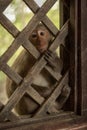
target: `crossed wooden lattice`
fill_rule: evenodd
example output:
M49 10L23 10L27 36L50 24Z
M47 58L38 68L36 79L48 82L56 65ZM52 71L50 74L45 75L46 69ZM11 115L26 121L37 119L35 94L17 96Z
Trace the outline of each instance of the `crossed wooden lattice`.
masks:
M54 102L60 94L65 84L68 83L68 70L62 77L59 73L55 72L55 73L46 66L47 63L45 59L44 60L44 55L36 62L32 68L28 73L26 77L23 79L19 74L12 70L12 68L7 65L8 60L9 60L16 51L21 45L28 51L37 59L39 58L40 54L28 39L32 31L33 31L40 21L51 31L55 38L55 39L49 49L50 50L53 52L56 50L59 45L64 44L65 39L68 34L68 24L69 20L64 24L60 31L56 28L46 15L46 14L55 3L58 0L47 0L43 5L41 8L32 0L23 0L27 5L33 12L35 14L31 20L27 25L21 32L7 19L3 13L3 12L7 6L11 3L12 0L5 0L7 1L0 0L0 22L2 25L15 39L11 45L7 50L0 58L0 69L8 76L19 86L12 95L9 99L9 100L5 106L1 103L0 104L0 110L1 108L0 117L0 121L5 121L3 120L8 119L12 121L19 120L19 117L18 117L12 112L11 111L20 100L23 96L26 93L34 99L40 106L40 107L37 112L33 115L34 117L40 115L44 115L50 108L52 104L52 102ZM40 73L43 68L44 68L55 78L57 82L56 86L54 90L48 99L44 99L35 89L31 87L31 85L34 79L36 74ZM59 81L60 77L62 79Z

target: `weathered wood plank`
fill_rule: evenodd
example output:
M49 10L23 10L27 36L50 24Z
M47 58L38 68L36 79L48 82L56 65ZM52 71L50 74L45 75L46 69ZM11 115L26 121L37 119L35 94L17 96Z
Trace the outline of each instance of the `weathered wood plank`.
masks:
M62 76L60 73L56 72L55 72L51 69L49 67L45 66L45 70L46 69L58 82Z
M6 1L0 0L0 12L3 12L7 6L11 3L12 0L4 0Z
M55 3L57 0L47 0L42 6L41 9L43 13L44 10L45 15Z
M6 64L0 64L0 69L7 75L17 84L19 85L21 82L22 81L22 77L19 75L14 71Z
M20 46L22 44L20 40L18 42L18 39L15 39L11 45L0 58L0 62L6 63L13 55L17 50Z
M24 39L24 43L23 46L26 50L30 51L28 52L32 54L32 56L34 56L37 60L39 58L40 54L39 52L35 47L28 39Z
M61 29L59 34L57 38L55 39L53 44L51 45L50 50L55 50L60 44L64 44L64 41L67 35L68 35L68 31L69 27L68 28L69 24L69 20L68 19ZM54 45L55 43L55 47Z
M1 14L0 15L0 22L3 27L14 37L16 37L20 32L11 22L11 21L7 19L5 15Z
M44 20L43 18L42 22L51 32L55 37L57 35L59 31L56 26L55 27L52 21L51 23L51 20L46 16L44 16Z
M33 1L35 0L26 1L28 0L23 0L35 14L37 10L38 12L39 9L42 10L46 11L44 13L46 14L55 3L57 0L48 0L43 4L41 8L40 9L39 6ZM48 5L49 5L49 6L48 7Z
M78 75L77 74L78 78L78 91L77 91L78 93L77 104L78 102L77 106L77 110L78 114L85 115L83 116L87 115L87 24L86 26L87 20L87 1L85 0L83 1L85 2L81 1L78 1L78 16L79 16L77 20L78 20L77 32L78 34L77 33L78 43L77 49L78 51L78 62L77 66L78 65L77 67Z
M35 89L31 86L29 86L27 91L27 95L28 93L29 95L33 100L34 98L34 102L35 100L40 106L44 101L45 100Z
M70 110L75 111L76 113L77 106L81 107L78 105L77 104L77 92L78 90L79 92L79 88L77 91L77 44L79 45L79 43L77 39L77 28L78 24L77 19L78 19L77 10L78 10L77 6L78 8L77 4L78 0L70 0L71 5L70 8L70 31L69 35L70 41L70 78L69 76L70 81L70 85L72 89L70 97L70 103L69 107L70 105ZM78 110L80 110L79 108Z
M74 113L70 112L66 112L68 113L63 113L49 116L45 116L42 118L43 117L39 118L33 118L35 119L29 118L25 119L17 121L18 122L10 122L0 123L0 130L10 130L8 129L15 130L19 129L22 130L29 130L27 129L33 130L31 129L36 130L36 129L45 130L49 129L51 130L55 130L55 128L59 129L63 128L64 130L65 126L67 129L69 124L69 128L72 128L71 124L78 124L82 122L83 120L84 122L84 118L82 121L82 118L74 115Z
M40 8L34 0L28 0L30 1L26 0L23 0L30 9L35 13L40 9Z

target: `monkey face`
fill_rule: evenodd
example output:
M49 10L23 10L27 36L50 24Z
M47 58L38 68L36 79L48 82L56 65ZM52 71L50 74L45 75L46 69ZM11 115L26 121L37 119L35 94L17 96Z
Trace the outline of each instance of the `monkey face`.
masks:
M47 29L43 26L38 26L32 33L29 38L29 39L32 43L37 49L40 53L42 53L46 51L49 46L51 38L51 35Z

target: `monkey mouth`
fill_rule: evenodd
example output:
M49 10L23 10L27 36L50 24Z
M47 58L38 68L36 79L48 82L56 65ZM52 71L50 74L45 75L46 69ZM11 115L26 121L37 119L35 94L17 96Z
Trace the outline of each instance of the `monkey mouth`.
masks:
M47 50L47 46L44 46L40 47L42 46L37 46L38 51L41 53L45 52Z
M40 49L39 51L42 53L46 51L45 49Z
M37 48L40 53L41 53L45 52L47 48Z

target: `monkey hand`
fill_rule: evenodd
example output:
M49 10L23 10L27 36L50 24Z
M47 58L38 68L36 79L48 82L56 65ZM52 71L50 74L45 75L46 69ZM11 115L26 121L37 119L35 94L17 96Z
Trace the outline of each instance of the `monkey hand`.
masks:
M46 61L47 61L49 66L53 69L55 69L57 65L56 61L56 57L57 57L55 53L54 53L49 50L48 49L45 53L45 57L44 57Z
M61 59L59 58L58 58L57 54L52 52L49 50L48 49L45 53L45 57L44 57L48 64L53 70L58 72L61 73L63 67L63 63Z

